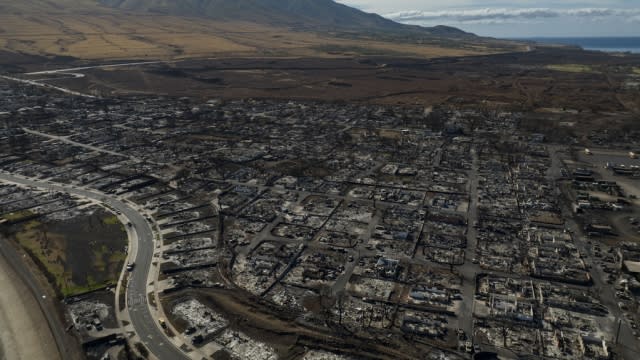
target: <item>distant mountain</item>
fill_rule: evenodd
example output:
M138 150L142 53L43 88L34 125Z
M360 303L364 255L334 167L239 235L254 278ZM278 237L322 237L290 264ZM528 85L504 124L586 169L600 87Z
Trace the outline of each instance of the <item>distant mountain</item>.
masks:
M400 24L376 14L368 13L336 2L332 0L98 0L100 4L112 8L130 11L177 16L198 17L227 21L243 21L282 26L283 25L305 29L382 32L405 33L446 37L473 37L474 35L452 27L440 26L429 28Z
M329 0L0 0L0 50L4 53L97 60L166 59L215 56L246 57L316 57L393 56L429 58L437 57L477 55L527 50L522 43L479 37L456 28L445 26L425 27L406 25Z

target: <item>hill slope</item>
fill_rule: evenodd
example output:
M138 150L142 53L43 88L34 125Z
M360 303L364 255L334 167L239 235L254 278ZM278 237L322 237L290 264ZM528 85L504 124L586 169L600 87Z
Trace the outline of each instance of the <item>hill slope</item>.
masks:
M373 14L368 14L330 0L99 0L103 5L120 9L172 15L205 17L220 20L239 20L257 22L268 22L274 24L292 24L309 22L344 27L373 27L377 26L387 28L398 27L396 23Z
M99 0L101 4L112 8L146 13L198 17L228 21L245 21L282 26L282 25L325 30L335 30L368 31L379 32L386 31L450 37L468 37L473 35L454 28L441 26L433 28L427 28L404 25L385 18L379 15L365 12L336 2L332 0Z
M427 28L399 24L375 14L369 14L329 0L19 0L0 0L0 51L45 56L68 56L88 60L165 59L203 57L291 57L333 57L367 55L383 55L429 57L473 55L509 51L520 49L518 44L477 37L454 28L443 26Z

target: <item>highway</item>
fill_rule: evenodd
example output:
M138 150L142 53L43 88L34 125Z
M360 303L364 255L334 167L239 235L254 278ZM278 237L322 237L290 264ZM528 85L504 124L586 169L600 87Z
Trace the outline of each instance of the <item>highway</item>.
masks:
M68 68L49 70L26 73L24 75L34 75L57 74L61 73L64 74L71 74L75 72L86 70L111 68L122 67L135 66L155 64L165 63L169 63L172 61L145 61L143 62L136 62L122 63L102 65L89 66Z
M90 95L74 91L64 88L45 83L42 83L34 80L30 80L13 77L10 76L0 75L0 78L33 86L45 88L46 89L59 91L70 95L88 98L95 98L95 96Z
M82 78L86 76L78 71L86 70L110 68L147 65L163 63L170 63L173 61L147 61L145 62L134 62L114 64L79 67L53 70L49 70L26 73L24 75L30 76L39 75L44 75L63 74L72 76L74 78ZM88 98L96 98L96 96L91 95L75 91L43 82L49 79L31 80L4 75L0 75L0 78L33 86L41 87L46 89L59 91L70 95Z
M63 192L98 201L120 212L131 222L133 230L137 233L137 244L130 244L130 257L135 257L136 266L128 283L127 294L127 306L129 310L131 322L140 340L155 357L162 360L170 360L191 359L188 355L171 343L163 332L154 318L147 303L147 283L154 252L154 236L150 225L144 217L136 210L122 201L98 192L76 187L20 177L0 172L0 180L57 191Z

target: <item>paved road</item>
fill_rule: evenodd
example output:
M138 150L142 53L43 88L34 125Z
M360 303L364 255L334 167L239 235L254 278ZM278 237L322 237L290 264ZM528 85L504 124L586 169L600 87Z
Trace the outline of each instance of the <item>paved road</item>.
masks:
M154 239L152 230L149 224L141 214L130 206L119 200L94 191L73 187L68 185L56 184L35 180L27 179L0 172L0 180L59 191L99 201L119 211L128 218L137 234L138 241L135 259L136 267L132 274L128 284L127 297L127 305L129 309L132 324L142 343L159 359L173 360L190 359L189 356L169 342L153 317L147 303L147 281L153 257L154 247Z
M103 153L111 155L124 157L132 160L141 162L143 159L136 157L113 151L94 146L81 143L69 139L69 136L61 136L49 134L29 129L25 127L20 128L27 133L38 136L48 138L54 140L59 141L78 147L84 148L89 150ZM169 164L155 162L148 160L144 160L148 163L156 165L167 165Z
M64 88L45 83L38 82L38 81L22 79L8 76L0 75L0 78L33 86L45 88L46 89L59 91L67 94L77 96L89 98L95 98L95 96L90 95L74 91Z
M147 61L145 62L135 62L114 64L79 67L61 69L40 71L35 72L25 73L25 75L41 75L45 74L70 73L86 70L102 68L110 68L121 67L134 66L155 64L164 63L168 63L172 61Z
M112 151L89 145L88 145L71 140L66 136L61 136L48 134L33 130L23 127L22 130L30 134L48 138L54 140L60 141L71 145L84 148L89 150L127 158L136 159L124 154Z
M108 68L145 65L164 63L169 63L173 61L149 61L147 62L135 62L115 64L91 66L79 67L53 70L49 70L27 73L23 74L28 76L39 75L64 74L71 75L76 78L81 78L85 75L77 72L79 71L102 68ZM88 98L97 98L94 96L42 82L46 80L32 80L13 77L12 76L0 75L0 78L33 86L59 91L70 95Z
M467 246L465 250L465 264L458 269L463 277L463 281L462 292L463 300L461 305L459 327L463 329L469 338L473 338L473 307L475 296L475 278L480 269L478 265L474 264L472 259L476 257L477 239L477 230L474 226L478 219L478 203L479 163L477 151L474 147L471 151L473 160L472 169L469 173L470 184L469 191L470 197L467 218L468 223L467 238Z

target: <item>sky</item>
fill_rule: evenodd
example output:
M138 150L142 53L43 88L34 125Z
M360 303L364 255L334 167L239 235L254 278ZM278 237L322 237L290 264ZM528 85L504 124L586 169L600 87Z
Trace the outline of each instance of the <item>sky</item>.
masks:
M504 38L533 37L545 37L640 36L640 0L516 0L508 1L500 0L337 0L335 1L356 7L367 12L374 12L399 22L424 26L443 25L454 26L480 35Z

